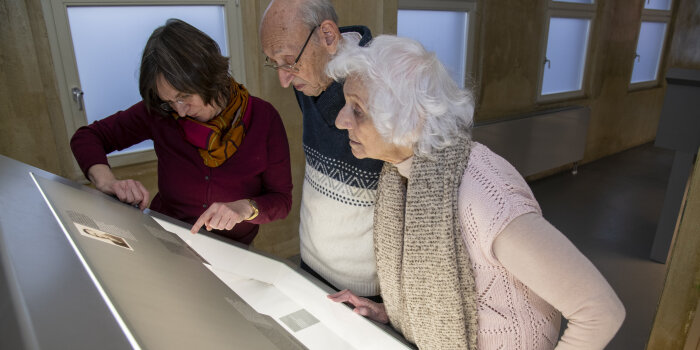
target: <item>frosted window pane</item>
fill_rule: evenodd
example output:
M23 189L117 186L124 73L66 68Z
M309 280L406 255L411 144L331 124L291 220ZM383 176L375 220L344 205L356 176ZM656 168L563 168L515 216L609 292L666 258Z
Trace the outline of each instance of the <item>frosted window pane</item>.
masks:
M554 2L559 2L574 3L589 4L593 4L594 2L594 0L557 0Z
M658 69L665 35L666 23L660 22L642 22L636 51L637 57L635 57L634 66L631 79L631 83L635 83L645 81L653 81L657 79Z
M148 38L154 29L164 24L168 18L178 18L198 28L213 38L219 45L224 55L228 55L225 20L223 6L70 6L67 10L69 23L74 47L81 87L84 92L84 101L88 124L125 109L141 100L138 88L139 69L142 52ZM130 152L153 148L152 141L146 141L121 152Z
M399 10L397 20L397 35L414 39L418 41L429 51L435 52L439 60L444 64L450 75L460 87L464 87L466 59L466 49L468 21L468 12L405 10Z
M590 19L562 18L552 17L550 21L546 55L548 62L544 64L544 71L542 89L542 95L581 90L584 70Z
M644 0L645 4L644 8L646 9L665 10L670 10L671 0Z

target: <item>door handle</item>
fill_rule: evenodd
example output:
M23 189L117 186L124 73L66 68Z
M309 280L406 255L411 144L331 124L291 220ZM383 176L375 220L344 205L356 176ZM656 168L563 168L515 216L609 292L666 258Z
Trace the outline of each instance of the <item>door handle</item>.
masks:
M79 87L73 87L71 91L73 99L78 105L79 112L84 110L84 103L83 99L84 93Z

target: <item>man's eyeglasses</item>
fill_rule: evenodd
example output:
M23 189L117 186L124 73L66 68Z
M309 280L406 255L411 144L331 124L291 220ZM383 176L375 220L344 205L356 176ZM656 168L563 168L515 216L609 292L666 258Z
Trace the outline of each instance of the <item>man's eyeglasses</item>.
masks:
M319 26L315 26L310 32L298 55L292 64L286 64L278 65L268 57L265 58L265 66L277 70L281 69L290 72L298 73L300 69L296 67L311 37L315 30Z
M188 102L192 95L190 94L184 94L179 97L174 101L170 101L164 102L160 104L160 108L165 111L170 112L174 112L177 107L181 107L182 106L186 103Z

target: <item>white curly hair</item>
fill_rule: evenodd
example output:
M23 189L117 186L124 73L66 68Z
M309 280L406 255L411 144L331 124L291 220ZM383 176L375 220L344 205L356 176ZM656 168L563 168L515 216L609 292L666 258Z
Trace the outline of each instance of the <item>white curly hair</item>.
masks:
M350 76L360 78L368 92L367 109L377 130L385 141L396 145L413 147L415 154L431 157L434 151L443 149L456 143L460 140L470 138L470 131L473 120L474 102L470 91L459 87L450 77L443 65L432 52L427 52L420 43L412 39L381 34L364 47L346 45L326 66L327 74L336 81L341 81Z

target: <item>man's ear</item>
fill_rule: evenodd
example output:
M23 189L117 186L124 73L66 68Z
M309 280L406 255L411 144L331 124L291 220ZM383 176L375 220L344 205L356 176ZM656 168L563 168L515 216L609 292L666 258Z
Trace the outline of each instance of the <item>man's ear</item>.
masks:
M341 35L338 27L336 23L331 20L325 20L319 25L319 30L321 34L321 44L327 51L331 55L335 54L338 48L341 39Z

